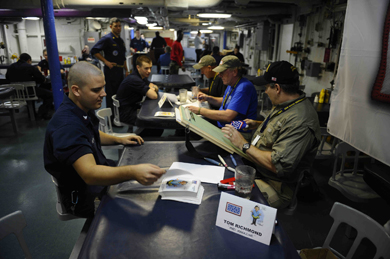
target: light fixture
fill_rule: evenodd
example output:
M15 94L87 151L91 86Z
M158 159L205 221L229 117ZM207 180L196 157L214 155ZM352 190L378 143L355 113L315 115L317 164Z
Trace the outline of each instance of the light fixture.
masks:
M145 25L149 22L146 20L137 20L138 25L139 24Z
M153 27L157 25L157 23L150 23L149 25L149 23L145 25L148 27Z
M211 24L210 23L202 23L203 26L207 26Z
M169 31L175 31L175 29L169 29Z
M190 34L197 34L199 32L197 31L191 31Z
M210 30L200 30L201 33L211 33L214 31Z
M135 16L134 19L139 20L147 20L147 17L139 16Z
M149 30L161 30L164 28L162 27L148 27Z
M224 27L220 26L211 26L209 27L208 28L208 29L213 30L224 30Z
M231 14L214 13L201 13L196 15L199 17L204 18L230 18L231 16Z
M21 19L28 20L38 20L41 18L37 17L25 17Z

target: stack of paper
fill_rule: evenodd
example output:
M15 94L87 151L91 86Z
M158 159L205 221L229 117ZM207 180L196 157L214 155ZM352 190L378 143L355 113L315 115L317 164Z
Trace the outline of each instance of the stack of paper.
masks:
M204 191L203 187L200 180L187 171L179 169L169 169L162 180L159 190L160 195L162 200L173 200L188 203L197 204L201 204L202 199Z

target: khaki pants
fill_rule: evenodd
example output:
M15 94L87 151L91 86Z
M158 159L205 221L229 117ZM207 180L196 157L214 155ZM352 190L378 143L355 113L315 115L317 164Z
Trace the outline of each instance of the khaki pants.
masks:
M294 192L292 188L286 184L285 184L281 182L268 179L257 179L254 181L267 200L270 206L276 208L281 209L289 205L291 202L292 197Z

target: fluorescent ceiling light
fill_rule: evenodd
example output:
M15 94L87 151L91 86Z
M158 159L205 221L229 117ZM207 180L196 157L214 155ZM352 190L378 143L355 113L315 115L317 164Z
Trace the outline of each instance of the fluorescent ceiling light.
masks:
M38 20L41 18L37 17L25 17L21 19L30 20Z
M168 29L171 31L175 31L175 29Z
M200 30L201 33L211 33L214 31L210 30Z
M145 25L149 22L146 20L137 20L138 25L139 24Z
M139 20L147 20L147 17L139 16L135 16L134 19Z
M210 25L210 23L202 23L202 25L206 26Z
M149 30L161 30L164 28L162 27L148 27Z
M209 27L208 28L208 29L213 30L222 30L225 28L221 26L211 26Z
M190 34L197 34L199 32L197 31L191 31Z
M201 13L199 14L196 15L203 18L230 18L231 16L231 14L214 13Z
M148 27L153 27L157 25L157 23L150 23L149 25L149 23L145 25Z

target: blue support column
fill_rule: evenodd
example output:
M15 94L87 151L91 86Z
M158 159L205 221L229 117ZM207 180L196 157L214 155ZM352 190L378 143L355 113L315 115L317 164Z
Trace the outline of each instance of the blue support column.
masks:
M227 43L227 32L225 29L224 34L224 36L223 40L224 38L223 45L223 49L226 49Z
M56 33L55 28L55 23L53 5L52 0L41 0L41 6L43 17L43 22L45 34L46 46L47 50L50 73L50 77L51 81L53 96L55 109L57 110L63 99L63 88L61 75L60 70L60 66L58 50Z

